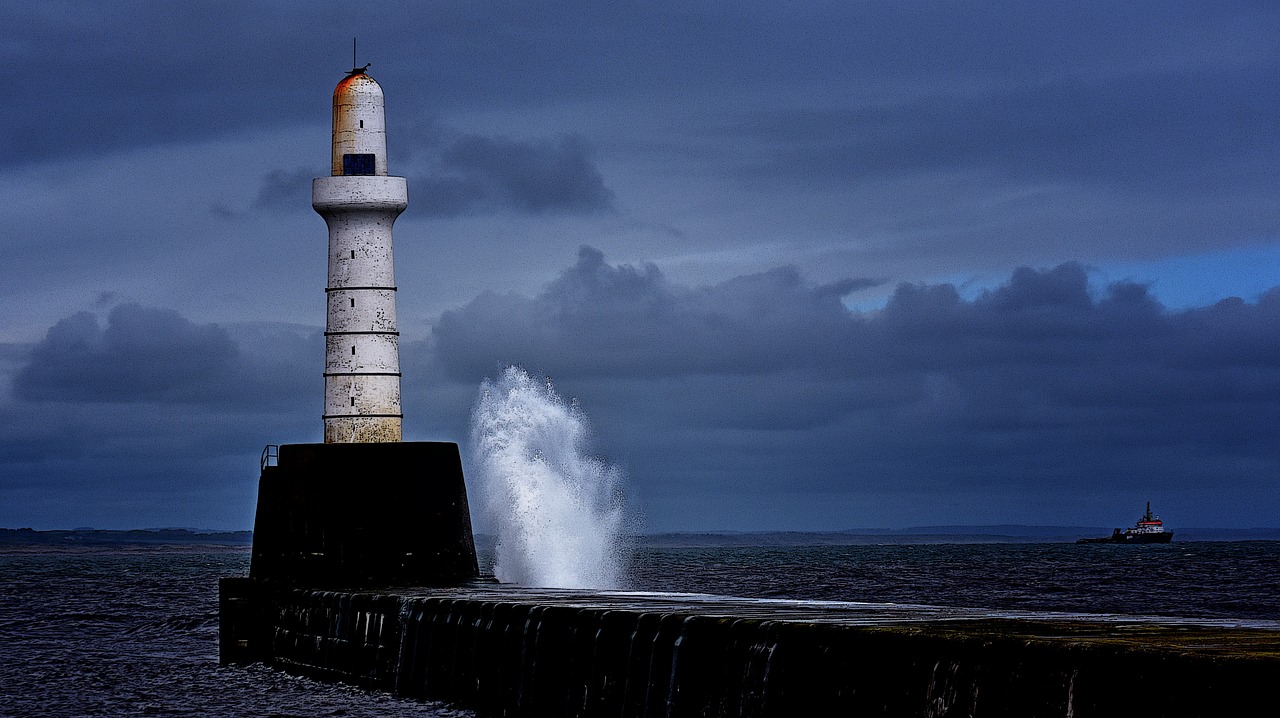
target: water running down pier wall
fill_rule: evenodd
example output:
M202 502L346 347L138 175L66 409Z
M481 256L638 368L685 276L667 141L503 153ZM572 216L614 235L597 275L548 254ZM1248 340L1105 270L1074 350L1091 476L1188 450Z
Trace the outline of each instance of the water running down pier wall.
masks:
M223 580L223 662L261 661L293 673L464 706L483 716L1017 716L1214 716L1239 714L1270 703L1280 664L1280 631L1182 625L1003 619L931 609L865 605L837 611L828 606L610 594L510 590L506 587L355 592L274 587L248 579Z

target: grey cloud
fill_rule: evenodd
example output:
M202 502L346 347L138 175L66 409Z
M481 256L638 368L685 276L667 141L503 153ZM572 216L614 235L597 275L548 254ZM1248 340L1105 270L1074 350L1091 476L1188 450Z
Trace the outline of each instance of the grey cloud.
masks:
M430 338L402 345L407 436L449 440L465 435L466 413L480 381L511 361L551 376L565 396L579 397L602 450L626 466L651 518L649 528L747 528L818 521L839 527L844 506L870 507L843 525L887 525L923 514L945 522L983 521L999 502L1063 507L1055 521L1087 521L1080 497L1155 498L1172 515L1229 516L1245 503L1243 522L1275 508L1256 494L1280 468L1274 442L1280 418L1280 287L1251 302L1233 299L1183 312L1161 307L1144 285L1126 282L1095 288L1081 264L1016 271L1002 284L970 299L949 285L901 284L881 313L851 313L839 302L839 289L867 284L857 278L819 286L788 266L699 288L676 285L653 264L617 265L585 246L574 263L535 296L488 293L441 317ZM168 523L157 518L216 501L218 525L246 525L251 511L253 468L262 443L317 440L323 342L315 328L280 325L200 326L170 311L125 304L113 309L105 325L88 313L64 318L35 346L7 346L16 399L0 406L0 505L27 505L47 522L72 520L49 496L75 495L117 507L120 522ZM137 497L164 493L172 508L156 509ZM734 513L706 512L732 498ZM175 456L189 457L174 480Z
M31 345L22 343L0 342L0 361L20 361L25 364L30 358L32 347Z
M268 209L274 211L298 211L310 208L310 195L311 181L316 175L316 170L312 168L302 168L295 171L273 170L262 178L260 188L252 205L257 209Z
M85 311L58 322L35 348L31 362L15 376L15 395L30 401L56 400L95 401L192 401L204 395L208 383L224 384L239 352L223 330L215 326L197 327L170 310L148 310L136 305L123 305L111 311L105 328L100 326L95 316Z
M454 217L466 215L480 210L490 198L490 188L483 179L462 177L448 177L421 175L410 179L413 190L409 211L410 215L418 214L430 217Z
M803 182L862 181L924 171L976 170L990 172L1007 180L1065 180L1143 191L1221 194L1224 186L1254 184L1269 171L1260 158L1280 153L1280 83L1272 66L1247 68L1139 70L982 89L967 89L920 99L905 99L859 109L789 111L760 117L740 127L740 132L769 140L777 149L765 154L765 161L742 169L747 176L779 176Z
M264 444L316 440L319 406L310 411L265 410L250 403L212 407L172 403L124 406L112 403L16 402L0 404L0 525L34 525L45 529L90 525L111 529L175 524L202 527L243 529L251 527L259 456Z
M488 293L441 317L434 335L441 362L456 376L473 379L504 361L520 361L565 375L666 375L814 370L844 376L905 370L933 371L1025 361L1066 363L1119 353L1128 356L1172 342L1194 342L1194 333L1178 329L1199 314L1168 316L1142 285L1120 283L1107 288L1100 300L1092 297L1085 268L1072 262L1047 270L1018 269L1007 283L968 302L951 285L899 285L883 312L865 315L848 312L838 299L851 291L879 284L879 280L847 279L821 286L807 282L795 268L783 267L705 287L691 288L670 284L656 266L609 265L597 249L583 247L576 263L534 297ZM1232 328L1233 336L1248 336L1244 328ZM1189 345L1181 355L1196 353Z
M314 123L315 96L331 88L348 59L345 49L323 41L333 27L346 27L365 38L375 74L389 84L402 111L429 117L442 106L480 111L663 93L701 109L721 103L725 87L788 87L827 98L914 93L922 87L951 87L1005 79L1020 81L1100 72L1146 62L1165 51L1190 68L1237 66L1258 70L1262 85L1188 86L1187 96L1200 89L1235 103L1247 95L1264 98L1275 69L1275 6L1261 1L1190 9L1165 3L1081 3L1054 9L1004 2L944 6L918 3L779 8L775 3L743 3L736 12L671 2L613 3L606 9L455 2L396 6L394 23L381 22L381 14L355 19L342 3L281 4L266 12L258 2L176 6L159 13L149 3L125 2L102 8L78 6L71 10L10 3L0 14L0 62L23 69L24 79L0 112L11 131L0 139L0 163L12 164L54 157L93 155L122 148L230 135L248 126L261 129ZM970 128L974 119L991 119L1006 128L1004 115L961 110L957 129ZM395 87L418 87L417 92L394 94ZM949 115L946 102L928 109ZM1048 109L1071 109L1058 100ZM76 99L52 104L50 97Z
M265 79L272 75L306 73L318 58L303 24L272 22L270 34L257 29L269 18L246 3L226 8L187 6L159 11L145 3L123 3L109 7L7 6L0 23L7 30L0 56L8 65L26 67L27 85L3 111L16 129L0 140L0 163L13 164L58 157L96 155L120 149L226 135L251 123L258 128L278 127L296 120L298 109L308 106L308 89L295 83L272 84Z
M862 290L884 285L889 280L866 278L847 278L817 287L816 291L820 294L826 294L838 297L844 297Z
M591 146L582 137L566 136L553 140L519 141L505 138L462 135L443 148L438 156L438 170L415 178L416 195L424 198L416 209L430 216L453 216L480 212L507 211L534 214L554 213L583 214L606 212L613 210L613 194L605 185L602 175L593 163Z
M260 409L286 400L300 390L300 379L289 355L279 359L245 356L227 331L216 325L196 325L171 310L148 308L125 303L110 310L104 327L93 314L84 311L59 321L31 351L29 360L13 377L14 396L30 402L198 404L215 405L234 401ZM287 346L287 335L278 339Z
M194 324L173 311L126 304L113 308L104 325L89 313L75 314L57 323L35 347L16 347L12 357L20 361L12 375L14 397L0 399L0 524L51 527L90 525L117 528L174 524L237 529L251 526L258 457L264 444L317 440L320 427L323 339L318 329L298 326L238 324L223 326Z
M847 314L836 295L806 285L795 268L784 267L756 275L740 277L712 287L689 289L669 284L656 267L609 266L598 250L583 246L575 263L535 298L486 293L460 309L442 314L434 334L441 361L454 376L477 378L498 362L520 362L571 375L650 375L709 372L752 373L796 366L811 366L813 357L826 357L848 333Z
M1002 285L969 300L949 285L901 285L881 313L849 313L830 292L805 280L795 269L784 268L695 289L670 284L655 266L612 266L595 249L583 248L576 263L535 297L488 294L441 318L434 335L436 359L458 382L476 381L507 361L550 374L566 393L591 399L584 407L601 428L601 443L631 460L631 473L654 477L649 491L665 491L667 478L693 492L741 469L734 479L742 491L776 492L778 480L799 491L853 492L934 491L940 496L1016 490L1030 495L1102 490L1109 480L1142 492L1159 476L1163 492L1190 492L1207 479L1233 487L1263 467L1280 467L1273 445L1280 424L1280 287L1253 303L1231 300L1187 312L1161 308L1143 285L1122 282L1095 290L1081 264L1018 270ZM1253 467L1237 478L1231 467ZM686 444L689 456L670 448Z

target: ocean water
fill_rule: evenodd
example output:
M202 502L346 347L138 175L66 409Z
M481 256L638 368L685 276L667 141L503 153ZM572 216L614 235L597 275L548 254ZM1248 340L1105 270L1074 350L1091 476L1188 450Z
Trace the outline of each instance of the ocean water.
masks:
M1163 545L989 544L946 544L753 548L749 547L642 550L637 554L631 582L636 588L754 597L883 602L1076 613L1265 620L1280 620L1280 541L1175 542Z
M74 552L0 552L0 716L385 716L470 716L466 711L292 677L260 667L222 667L217 664L217 582L220 577L247 574L248 554L246 550L200 548ZM1280 621L1280 542L1188 542L1157 546L1012 544L755 548L638 549L625 582L637 590L690 592L753 597L890 602L1058 612Z
M248 575L249 555L246 549L216 551L204 549L131 551L100 553L31 553L0 555L0 716L342 716L346 717L405 716L470 716L468 712L293 677L261 667L222 667L218 665L218 578L231 575Z

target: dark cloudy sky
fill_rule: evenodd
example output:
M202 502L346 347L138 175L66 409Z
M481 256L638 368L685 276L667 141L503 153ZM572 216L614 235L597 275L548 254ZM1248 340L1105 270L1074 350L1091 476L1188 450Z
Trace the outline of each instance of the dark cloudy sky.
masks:
M1172 526L1280 526L1280 6L1273 2L642 2L169 3L8 3L0 7L0 62L8 71L0 140L0 527L250 527L261 446L320 440L326 227L309 206L309 179L327 172L331 91L351 63L351 37L387 94L391 172L409 177L410 207L395 227L407 439L463 440L479 383L512 362L549 377L591 417L595 451L622 466L648 530L832 529L962 523L1129 524L1148 499Z

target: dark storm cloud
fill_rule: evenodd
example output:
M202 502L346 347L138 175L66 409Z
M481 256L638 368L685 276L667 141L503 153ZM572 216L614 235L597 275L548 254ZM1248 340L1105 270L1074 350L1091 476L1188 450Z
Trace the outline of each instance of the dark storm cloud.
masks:
M265 82L266 77L305 73L316 58L303 23L285 23L267 8L244 2L230 7L189 5L159 7L147 2L121 2L109 6L87 3L53 6L38 4L6 4L0 22L7 30L0 57L7 67L21 67L22 78L2 111L10 129L0 141L0 164L14 164L57 157L94 155L125 148L220 136L250 125L262 130L290 122L310 98L304 85Z
M966 300L952 285L900 285L882 312L851 313L830 293L787 267L698 289L672 286L655 267L611 266L595 250L583 248L577 263L535 297L488 294L441 318L434 335L439 361L457 378L475 382L504 362L519 362L594 400L591 412L614 451L631 456L632 471L685 483L701 470L713 485L721 475L750 491L933 491L939 496L1000 489L1033 495L1104 490L1108 480L1139 491L1159 475L1164 490L1188 491L1208 480L1236 487L1280 466L1274 446L1280 418L1280 287L1251 304L1235 299L1180 313L1161 307L1142 284L1120 283L1093 289L1083 266L1069 263L1045 270L1019 269L1001 286ZM685 432L700 444L687 455L671 449Z
M1069 145L1071 136L1107 119L1123 140L1142 137L1165 115L1177 131L1160 136L1228 143L1239 125L1256 119L1260 135L1271 124L1276 64L1276 7L1266 2L1194 4L1092 2L1054 8L1015 2L826 4L795 8L760 2L725 8L669 2L617 2L598 7L458 2L385 4L366 16L353 17L347 3L231 3L214 6L122 2L63 6L11 3L0 11L0 62L21 72L0 112L9 131L0 140L0 163L11 164L314 122L315 97L325 95L349 59L350 36L360 35L376 76L419 91L395 95L400 115L432 116L440 105L490 109L661 94L728 118L758 104L724 96L724 87L739 87L754 93L790 88L816 102L799 102L798 108L887 101L893 119L905 120L901 134L888 116L864 115L862 128L879 133L858 154L863 159L887 158L917 136L943 142L953 133L968 146L967 129L979 137L1005 137L1030 118L1030 135ZM1043 89L995 94L946 91L986 84ZM1117 78L1117 68L1136 68L1138 73Z
M509 361L551 374L566 395L580 396L606 451L621 457L668 526L737 528L926 522L989 516L1028 521L1026 505L1062 506L1139 487L1176 492L1185 512L1211 506L1206 523L1239 509L1275 522L1278 292L1173 312L1140 283L1092 287L1082 265L1020 270L981 297L933 282L900 285L883 311L857 314L842 306L881 276L951 276L1053 258L1153 259L1273 237L1280 215L1275 169L1279 148L1280 6L1273 2L934 2L696 5L666 1L556 4L448 1L383 3L366 14L345 3L10 3L0 6L0 60L13 74L1 110L0 164L15 196L7 210L13 315L0 363L12 390L0 393L0 511L39 505L48 523L66 526L68 497L102 502L97 516L192 516L123 524L197 523L207 506L250 505L261 443L318 438L323 344L319 331L199 324L171 311L124 305L109 316L71 315L105 289L209 316L276 316L296 281L282 268L304 265L315 226L305 182L325 171L330 92L349 62L352 33L387 93L394 168L411 177L409 214L432 217L542 216L563 242L610 241L631 256L724 256L716 279L685 287L651 264L613 265L592 249L534 297L492 290L443 315L428 342L404 341L406 426L441 439L461 437L477 383ZM443 301L510 284L510 268L548 250L533 247L505 218L472 224L448 253L407 246L397 270L441 277ZM828 240L877 265L834 259L815 283L797 268L771 268L750 248L769 243L797 259ZM628 213L649 227L682 226L666 244L615 225ZM192 213L191 205L267 227L246 232ZM1203 297L1237 284L1212 264ZM885 510L862 522L832 497ZM488 244L478 258L451 251L482 236ZM552 215L594 215L610 221L554 223ZM724 175L766 186L764 193L726 185ZM1000 201L1051 187L1026 205Z
M0 62L22 71L0 113L10 130L0 137L0 167L54 158L94 155L142 146L213 138L315 122L316 98L326 96L350 60L352 34L362 38L362 55L380 81L418 88L414 95L396 94L400 111L428 117L439 103L491 108L578 97L614 87L625 73L633 77L637 59L664 59L667 47L653 40L635 40L655 33L684 38L675 46L687 46L699 31L691 22L673 22L669 9L622 5L585 12L579 7L535 7L522 3L388 3L369 13L353 14L348 3L232 2L216 6L174 5L157 8L153 3L125 1L107 7L84 2L63 6L8 4L0 12ZM653 77L645 85L667 81Z
M92 313L83 312L59 321L31 351L29 362L16 373L13 382L15 397L30 402L216 404L230 402L261 408L296 394L301 385L291 361L255 361L243 355L237 342L219 325L195 325L174 311L123 304L111 310L103 327Z
M795 268L784 267L756 275L740 277L712 287L693 290L670 285L656 267L609 266L597 249L582 247L577 262L535 298L487 292L459 310L444 313L434 333L442 363L457 376L472 379L491 371L496 362L517 361L566 375L641 375L712 372L751 373L813 364L812 359L838 352L851 327L837 293L816 290L803 282Z
M256 466L264 443L316 440L319 424L323 339L318 329L281 325L205 325L193 323L172 311L125 304L112 309L104 327L92 314L77 314L58 322L36 346L17 347L0 357L18 368L12 375L12 396L0 400L0 525L33 525L46 528L92 525L110 528L175 525L238 529L251 526Z
M651 517L649 529L881 525L898 521L980 522L999 504L1075 506L1061 522L1089 522L1089 496L1139 501L1157 491L1164 512L1221 517L1252 501L1241 521L1261 521L1274 503L1260 498L1280 465L1274 443L1280 416L1280 287L1253 302L1231 299L1183 312L1163 308L1142 284L1123 282L1095 288L1081 264L1015 271L1005 283L969 299L947 284L901 284L882 312L851 313L838 298L871 282L854 279L819 286L787 266L698 288L673 283L654 265L613 265L597 250L583 247L576 262L535 296L486 294L441 317L430 340L403 343L406 434L436 439L460 438L479 380L512 361L551 376L563 395L580 398L602 450L625 465ZM69 515L59 496L80 496L132 526L172 523L151 517L217 501L219 526L248 525L255 461L262 443L316 440L323 344L317 330L280 326L222 328L190 322L172 311L125 305L114 308L105 325L86 313L61 320L36 347L8 346L14 397L0 406L0 506L26 506L48 526ZM872 506L872 513L851 516L848 506ZM163 508L151 508L140 496L159 496Z
M1270 326L1280 319L1280 290L1271 290L1254 305L1235 298L1204 308L1180 312L1166 311L1141 284L1121 282L1094 291L1082 266L1073 262L1044 270L1020 268L1004 284L967 301L952 285L900 284L883 311L866 314L847 311L838 297L873 281L853 280L819 286L806 281L795 268L784 267L696 289L672 285L655 266L610 265L597 249L583 247L576 263L535 297L488 293L441 317L434 336L441 363L457 375L474 378L498 362L520 360L565 377L760 373L814 369L835 377L989 371L993 380L1007 367L1080 368L1085 379L1099 379L1097 369L1174 369L1190 364L1223 371L1244 366L1270 371L1280 367L1280 339Z
M1224 186L1251 186L1267 174L1280 151L1280 77L1273 66L1189 71L1133 71L1119 75L1062 79L1040 84L964 90L858 110L785 112L742 125L741 130L778 148L765 153L766 159L741 170L748 176L771 175L807 182L869 180L924 171L977 170L1016 180L1060 180L1147 191L1223 194Z
M820 294L825 294L837 297L844 297L861 290L884 285L889 280L865 278L847 278L817 287L816 292Z
M423 199L413 207L429 216L453 216L490 211L509 211L532 214L556 213L569 214L588 214L612 211L614 194L605 186L602 175L593 163L591 146L580 136L567 136L552 140L525 141L465 135L446 145L438 156L439 173L415 177L415 194Z

